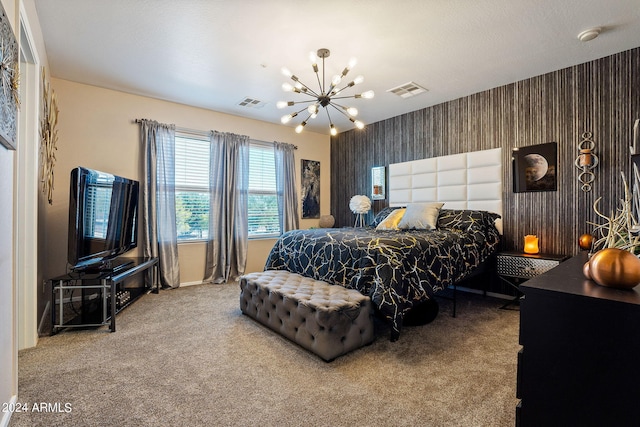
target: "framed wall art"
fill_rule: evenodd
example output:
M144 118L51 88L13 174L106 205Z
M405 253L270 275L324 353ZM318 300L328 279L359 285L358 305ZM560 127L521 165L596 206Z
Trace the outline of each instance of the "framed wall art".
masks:
M0 3L0 116L0 143L8 149L15 150L17 141L16 140L17 113L19 104L19 93L18 48L15 36L3 7Z
M513 190L515 193L524 192L547 191L557 191L557 145L555 141L549 143L541 144L513 149L512 159L513 165Z
M386 197L386 169L383 165L379 167L372 167L372 187L371 192L372 196L372 200L384 200Z
M301 179L302 201L302 217L303 219L320 217L320 162L317 161L301 159Z

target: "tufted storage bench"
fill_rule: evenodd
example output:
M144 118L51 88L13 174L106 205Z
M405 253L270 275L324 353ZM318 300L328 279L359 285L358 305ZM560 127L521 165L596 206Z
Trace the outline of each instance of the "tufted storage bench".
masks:
M242 276L240 280L240 307L242 312L287 338L316 354L326 361L330 361L339 356L372 342L374 337L373 310L370 298L361 294L355 290L333 285L283 270L268 270Z

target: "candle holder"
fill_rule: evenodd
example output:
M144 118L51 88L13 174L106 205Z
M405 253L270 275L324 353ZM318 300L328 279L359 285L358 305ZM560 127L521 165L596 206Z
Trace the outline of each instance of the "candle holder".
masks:
M527 235L525 236L524 237L524 252L528 254L535 254L539 253L538 239L537 236L533 235Z

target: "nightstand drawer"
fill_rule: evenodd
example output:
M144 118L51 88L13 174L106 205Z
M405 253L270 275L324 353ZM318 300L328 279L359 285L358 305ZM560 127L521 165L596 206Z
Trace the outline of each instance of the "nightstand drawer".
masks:
M522 278L532 278L541 274L559 265L561 260L553 259L536 258L530 257L505 255L497 254L497 274L504 276Z

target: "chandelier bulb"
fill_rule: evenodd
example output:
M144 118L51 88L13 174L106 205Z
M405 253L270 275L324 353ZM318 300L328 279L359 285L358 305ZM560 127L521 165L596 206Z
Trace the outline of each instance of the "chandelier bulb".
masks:
M293 91L293 86L291 84L287 83L283 83L282 85L282 89L286 92L290 92Z
M291 71L288 69L284 67L281 70L282 74L285 76L290 78L293 75Z
M370 99L374 97L374 91L370 90L365 92L364 92L360 95L361 97L366 99Z
M312 64L317 66L318 58L315 52L311 51L309 54L309 58Z
M285 124L289 122L296 116L297 116L297 113L291 113L293 114L289 114L281 117L281 123Z
M278 109L282 109L289 106L293 106L295 102L291 101L278 101L276 105L276 106Z
M336 75L334 75L331 82L332 82L332 85L335 86L339 84L341 82L342 76Z
M357 59L355 58L351 58L349 61L348 66L347 66L350 71L357 63Z
M331 124L330 127L330 132L331 136L336 136L337 134L337 130L333 124Z
M359 84L363 82L364 81L364 77L361 75L357 76L353 81L354 84Z
M358 111L357 108L353 107L349 107L345 109L350 116L354 117L358 115Z
M308 107L308 112L311 114L317 114L318 110L318 106L317 104L313 104Z
M355 120L354 122L355 126L359 129L363 129L364 127L364 123L358 120Z
M307 123L303 121L303 122L296 127L295 130L296 133L301 133L303 129L306 124Z

